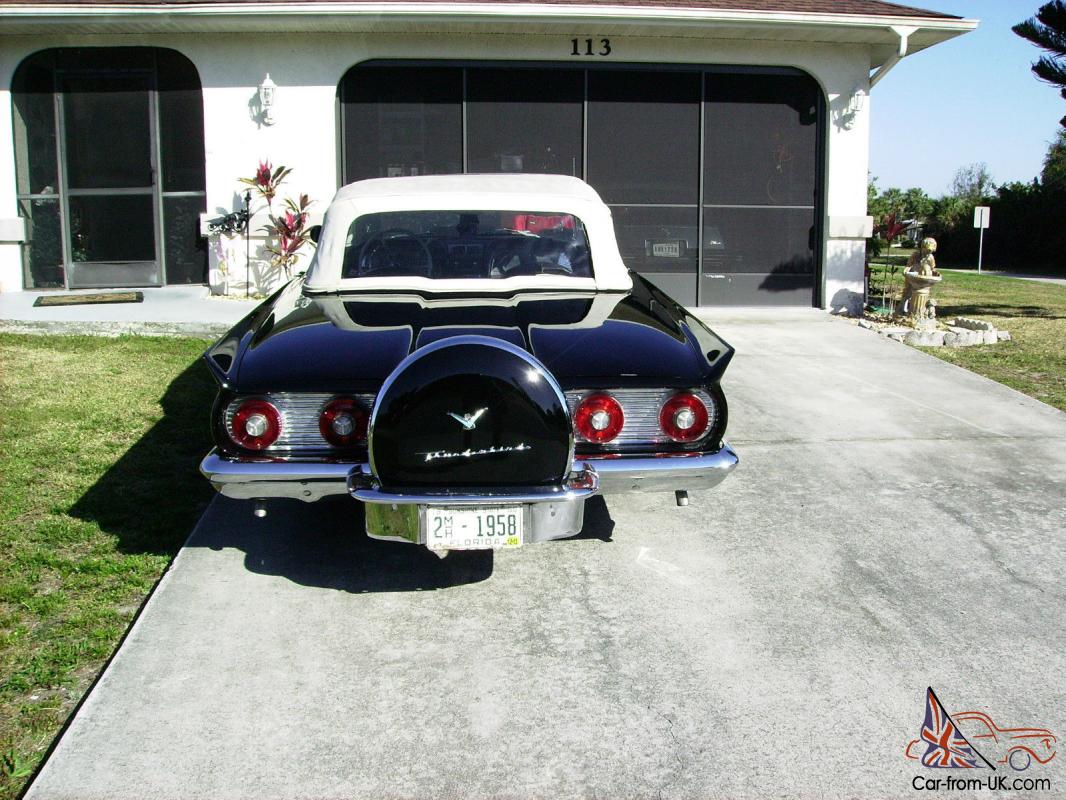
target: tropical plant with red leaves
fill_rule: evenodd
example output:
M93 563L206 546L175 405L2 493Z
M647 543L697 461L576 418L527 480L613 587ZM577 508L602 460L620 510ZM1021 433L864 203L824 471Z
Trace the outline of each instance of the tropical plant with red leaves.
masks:
M292 269L298 262L303 248L311 241L308 208L313 204L306 194L300 194L297 200L288 197L284 198L284 211L274 214L273 203L278 196L279 189L293 169L283 166L274 167L269 159L259 160L254 177L237 179L241 183L252 188L266 204L267 222L261 229L266 235L264 250L271 255L271 266L284 272L287 279L292 278ZM260 208L256 211L249 210L253 215L265 209Z
M887 242L888 255L891 256L892 245L894 240L905 232L908 227L904 221L900 219L897 213L893 212L883 216L881 223L878 227L878 235Z
M259 161L254 177L248 178L239 178L239 182L252 187L267 204L268 208L272 208L272 203L280 186L291 171L291 168L280 166L274 168L269 159Z
M887 242L888 252L890 257L893 241L907 230L907 225L895 211L882 216L880 224L876 228L877 236ZM902 269L893 263L885 267L885 273L881 277L882 296L881 301L881 309L887 309L889 296L895 298L896 292L897 274L902 274Z
M896 213L885 214L882 220L880 227L880 235L887 241L890 250L893 241L907 230L907 226L905 222L899 218Z
M311 241L310 230L307 224L309 217L308 210L312 203L306 194L301 194L296 202L289 198L285 198L285 210L283 214L269 216L269 224L264 229L273 240L266 245L266 250L272 254L272 265L283 270L287 278L291 278L291 270L299 258L300 251Z

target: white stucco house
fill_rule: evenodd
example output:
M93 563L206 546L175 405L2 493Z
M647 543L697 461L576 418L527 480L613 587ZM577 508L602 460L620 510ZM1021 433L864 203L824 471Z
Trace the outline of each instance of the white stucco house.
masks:
M857 312L863 291L864 239L871 231L866 205L871 89L903 57L974 29L975 21L875 0L304 0L135 0L39 2L0 1L0 291L201 284L241 286L247 273L261 290L277 278L262 263L261 211L252 223L252 269L246 268L244 241L205 235L206 222L243 206L241 178L252 176L260 159L292 168L280 195L308 193L319 216L339 186L366 177L448 173L535 172L574 175L590 183L611 208L624 259L687 305L796 305Z

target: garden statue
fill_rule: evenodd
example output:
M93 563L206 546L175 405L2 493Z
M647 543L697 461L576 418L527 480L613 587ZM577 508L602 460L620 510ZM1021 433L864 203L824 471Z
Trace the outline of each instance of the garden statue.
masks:
M936 264L934 254L937 248L937 243L935 239L928 237L921 241L920 249L911 254L904 272L905 285L902 298L897 309L899 314L907 316L916 327L935 327L935 302L930 301L931 288L942 280L942 276L936 269Z

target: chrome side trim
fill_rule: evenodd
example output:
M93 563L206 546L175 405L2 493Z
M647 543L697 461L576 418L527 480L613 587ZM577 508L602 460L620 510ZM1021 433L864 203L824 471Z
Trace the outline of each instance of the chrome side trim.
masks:
M597 458L582 455L574 466L589 465L595 467L600 483L600 493L605 494L639 491L665 491L710 489L722 482L737 465L739 460L734 450L724 442L721 449L712 453L666 455L659 457L619 457Z
M518 489L507 487L464 488L434 492L421 488L408 490L400 489L392 491L383 490L367 465L352 473L348 481L350 493L355 499L372 504L429 505L478 505L554 503L585 500L599 491L599 481L595 466L584 464L568 476L563 485Z

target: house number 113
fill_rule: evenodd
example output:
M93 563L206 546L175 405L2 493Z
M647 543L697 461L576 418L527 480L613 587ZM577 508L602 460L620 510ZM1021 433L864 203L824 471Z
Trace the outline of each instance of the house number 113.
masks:
M606 38L598 39L599 44L598 49L595 45L596 40L591 38L583 39L573 38L571 41L572 47L571 56L608 56L611 52L611 47L610 40Z

